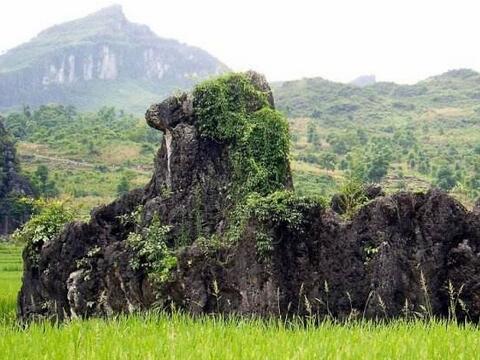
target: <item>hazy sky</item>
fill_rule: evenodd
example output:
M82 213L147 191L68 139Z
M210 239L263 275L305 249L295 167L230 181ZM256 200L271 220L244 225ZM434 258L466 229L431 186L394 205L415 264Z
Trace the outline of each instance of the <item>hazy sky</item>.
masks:
M158 35L176 39L205 49L235 70L255 69L266 74L270 80L284 80L305 77L319 76L338 81L348 81L361 74L376 74L379 80L409 83L452 69L466 67L480 70L480 1L476 0L291 0L121 0L115 1L93 0L3 0L0 4L0 52L30 39L46 27L83 16L114 3L121 4L127 17L132 21L149 25Z

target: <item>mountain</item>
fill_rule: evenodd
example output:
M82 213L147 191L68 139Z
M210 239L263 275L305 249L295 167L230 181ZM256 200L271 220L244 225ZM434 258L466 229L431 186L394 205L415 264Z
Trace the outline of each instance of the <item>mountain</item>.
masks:
M160 38L146 26L132 23L127 20L120 6L116 5L104 9L81 19L54 26L42 32L32 40L11 50L0 56L0 110L19 107L24 104L36 106L48 103L62 103L90 110L106 105L116 106L136 112L143 112L152 102L157 101L176 89L190 87L199 80L229 70L220 61L201 49L183 44L175 40Z
M295 117L302 116L357 119L377 119L381 120L399 114L403 116L409 112L420 113L430 108L458 107L472 109L477 109L480 96L480 74L470 69L457 69L435 76L411 85L403 85L387 82L378 82L361 87L356 85L333 82L319 77L315 78L307 78L274 84L274 91L277 105L289 115Z
M375 84L376 82L376 76L374 75L364 75L360 76L351 81L350 84L357 86L362 87Z
M277 108L289 116L292 136L292 152L295 187L303 192L329 193L340 180L353 174L367 181L380 182L389 192L400 189L421 190L433 185L451 192L470 207L480 195L480 88L480 74L470 69L458 69L434 76L412 85L401 85L384 81L362 87L329 81L321 78L311 78L275 84L273 91Z

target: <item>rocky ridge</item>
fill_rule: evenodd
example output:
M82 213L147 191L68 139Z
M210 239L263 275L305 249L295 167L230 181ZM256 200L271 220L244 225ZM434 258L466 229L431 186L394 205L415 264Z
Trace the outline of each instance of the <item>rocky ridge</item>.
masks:
M135 190L108 205L95 209L88 223L75 222L67 225L63 232L38 248L34 257L28 245L24 254L25 270L18 305L19 318L26 320L41 317L69 318L74 317L105 316L159 307L182 309L192 314L215 313L269 316L308 315L329 316L342 319L355 317L388 318L403 316L449 316L450 299L457 299L454 311L457 316L476 320L480 314L480 219L478 211L469 212L456 200L437 190L415 194L402 192L386 197L378 188L371 195L371 200L347 221L321 202L296 197L293 192L287 152L283 148L282 120L277 118L269 86L261 75L250 72L243 75L234 75L200 85L192 94L180 94L151 107L146 114L147 123L165 134L155 161L155 169L151 182L143 189ZM160 279L147 266L148 256L139 256L145 249L132 246L132 234L141 234L134 239L148 239L141 229L151 229L154 221L162 221L156 244L163 240L175 260ZM138 222L124 221L132 214L140 215ZM251 151L245 145L255 144L260 152ZM168 257L163 249L161 263Z

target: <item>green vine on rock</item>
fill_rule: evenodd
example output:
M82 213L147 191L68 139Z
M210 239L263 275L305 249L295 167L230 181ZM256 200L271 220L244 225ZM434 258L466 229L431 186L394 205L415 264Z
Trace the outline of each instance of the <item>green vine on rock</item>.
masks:
M229 147L230 160L233 171L233 182L232 191L236 201L241 200L247 195L254 192L265 195L277 190L284 188L289 174L289 164L288 159L290 142L288 130L288 123L283 115L270 106L267 93L256 88L245 74L233 73L198 84L193 92L194 102L194 109L197 119L197 126L201 135L222 143L227 143Z
M132 269L137 270L141 268L145 269L152 279L161 282L167 281L171 270L177 265L177 259L173 250L167 245L167 236L172 227L162 224L157 214L155 215L148 226L144 226L140 227L138 222L136 223L137 231L132 232L128 235L127 242L128 246L132 249L134 255L130 263ZM132 213L132 218L138 221L138 214L143 210L139 209Z

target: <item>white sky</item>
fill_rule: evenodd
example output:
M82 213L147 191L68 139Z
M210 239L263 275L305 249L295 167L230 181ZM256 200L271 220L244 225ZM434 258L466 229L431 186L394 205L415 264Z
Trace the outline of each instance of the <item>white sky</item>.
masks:
M451 69L467 67L480 71L480 1L476 0L250 0L121 0L114 1L93 0L1 0L0 5L0 52L28 40L47 27L83 16L114 3L121 3L128 20L149 25L159 36L172 38L203 48L235 70L255 69L266 74L269 80L283 80L319 76L338 81L349 81L359 75L376 74L378 80L411 83Z

